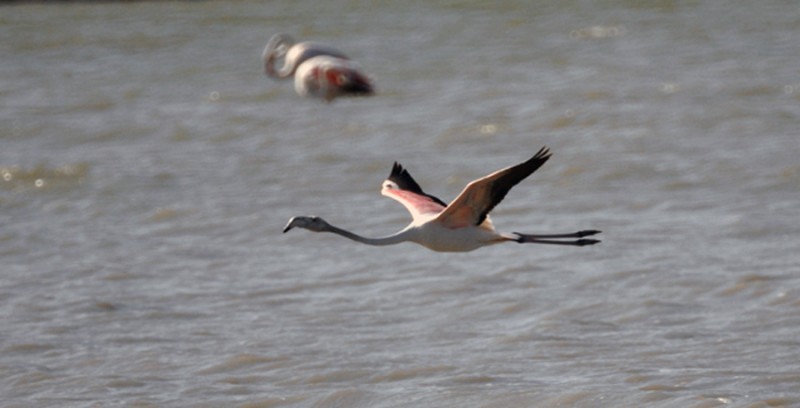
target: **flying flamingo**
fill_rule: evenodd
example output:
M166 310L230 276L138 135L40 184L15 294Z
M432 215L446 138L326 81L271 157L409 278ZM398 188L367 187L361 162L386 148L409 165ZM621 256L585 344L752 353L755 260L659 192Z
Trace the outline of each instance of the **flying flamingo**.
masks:
M434 196L424 193L420 186L400 164L395 162L389 177L383 182L381 194L396 200L406 207L413 219L407 227L397 233L380 238L367 238L337 227L316 216L297 216L292 218L284 228L284 233L295 227L304 228L314 232L331 232L367 245L382 246L408 242L414 242L435 251L446 252L462 252L471 251L481 247L504 242L531 243L582 246L597 244L599 240L582 238L601 233L597 230L584 230L573 233L538 235L518 233L501 233L496 231L488 215L491 210L502 201L511 188L530 175L551 157L548 147L544 147L530 159L522 163L502 169L469 183L453 202L448 205ZM579 238L574 240L561 240L566 238Z
M374 91L371 82L358 65L338 49L312 42L306 42L296 43L288 34L276 34L269 41L262 54L262 61L264 65L265 75L275 79L285 79L294 76L296 90L299 95L304 96L320 97L329 102L336 97L341 96L372 95ZM275 64L279 59L283 59L283 65L280 69L276 69Z

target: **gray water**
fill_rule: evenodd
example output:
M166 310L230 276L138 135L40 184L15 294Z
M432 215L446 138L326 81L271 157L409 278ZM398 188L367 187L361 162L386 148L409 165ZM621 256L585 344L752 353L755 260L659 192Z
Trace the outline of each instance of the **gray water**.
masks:
M200 2L20 4L0 6L0 352L0 398L4 407L715 407L800 406L800 8L795 1L325 2L214 1ZM601 228L603 244L583 248L504 244L464 254L440 254L412 244L370 248L330 234L280 230L291 216L314 214L369 237L393 233L411 220L404 207L378 194L394 160L400 161L428 192L449 201L471 180L530 157L544 144L553 149L553 159L513 190L492 214L498 230L541 233ZM259 55L268 38L277 31L332 44L357 59L377 84L377 96L326 103L297 97L291 83L264 78Z

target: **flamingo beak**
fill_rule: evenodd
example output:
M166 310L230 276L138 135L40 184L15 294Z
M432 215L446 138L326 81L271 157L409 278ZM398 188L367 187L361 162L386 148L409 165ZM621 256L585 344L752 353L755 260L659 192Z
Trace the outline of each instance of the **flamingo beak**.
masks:
M294 228L294 218L293 218L289 220L289 221L283 229L283 231L281 232L285 233Z
M329 84L334 84L336 89L335 92L333 87L328 91L340 95L373 95L374 89L370 81L367 77L356 70L348 69L329 69L326 73Z
M362 75L355 74L351 77L351 81L343 88L347 93L357 95L371 95L374 93L374 89L368 78Z

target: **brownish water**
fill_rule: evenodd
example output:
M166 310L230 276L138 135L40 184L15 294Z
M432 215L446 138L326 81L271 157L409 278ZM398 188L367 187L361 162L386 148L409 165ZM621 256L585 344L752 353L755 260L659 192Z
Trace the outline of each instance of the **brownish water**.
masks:
M800 405L800 138L800 9L794 1L606 2L317 2L206 2L26 4L0 6L0 289L0 396L3 407L562 407L743 407ZM604 229L602 245L584 248L501 245L466 254L439 254L411 244L377 249L306 231L279 232L291 215L315 214L368 237L389 234L410 220L402 206L378 194L394 160L402 162L429 193L451 200L468 181L529 157L543 145L552 147L554 158L509 194L492 215L499 230L547 233L591 228ZM267 39L277 31L333 44L356 58L377 83L378 96L325 103L298 98L290 83L265 79L258 58Z

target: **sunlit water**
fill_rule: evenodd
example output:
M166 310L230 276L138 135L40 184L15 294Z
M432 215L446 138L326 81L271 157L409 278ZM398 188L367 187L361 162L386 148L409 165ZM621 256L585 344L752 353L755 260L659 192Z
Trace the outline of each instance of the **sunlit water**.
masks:
M4 407L208 406L267 407L552 407L561 406L748 407L800 405L800 21L800 6L788 1L459 2L181 2L6 5L0 8L0 308L0 398ZM332 235L280 230L291 215L314 214L369 237L400 230L410 218L401 205L378 194L394 160L401 161L428 192L450 201L468 181L528 158L545 144L553 150L553 159L512 191L492 215L499 230L537 233L603 229L601 245L582 248L505 244L465 254L437 254L412 244L374 249ZM259 58L266 40L278 31L335 45L359 61L377 84L378 96L325 103L297 97L291 83L264 78Z

